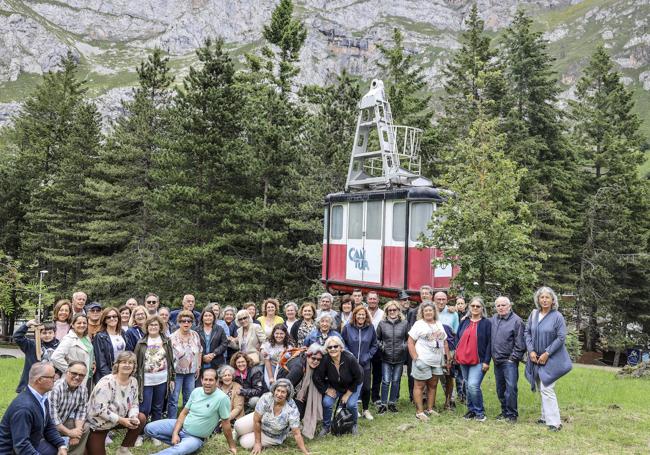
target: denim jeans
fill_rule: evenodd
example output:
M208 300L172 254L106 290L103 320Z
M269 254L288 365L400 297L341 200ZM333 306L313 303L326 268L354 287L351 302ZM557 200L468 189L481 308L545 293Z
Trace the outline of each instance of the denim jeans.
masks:
M344 394L338 391L335 399L324 393L322 400L323 410L323 428L330 428L334 405L337 403L339 397ZM361 390L363 384L359 384L355 391L348 399L345 406L352 412L355 425L356 425L358 418L358 404L357 404Z
M403 364L392 364L383 362L382 367L381 401L384 404L389 403L393 404L397 402L399 395L400 385L403 368ZM390 397L389 394L389 387L390 389Z
M497 395L501 404L501 408L503 416L509 418L518 418L518 413L517 405L518 397L518 390L517 385L519 373L518 368L518 362L505 361L507 362L494 365L494 371Z
M171 445L171 439L174 427L176 423L176 419L163 419L147 424L144 429L144 433L148 436L159 440L171 446L159 452L156 454L171 455L179 455L190 454L197 451L202 447L204 443L203 439L193 436L181 429L179 436L181 440L177 445Z
M151 421L161 420L162 416L162 413L165 400L165 396L167 388L167 382L153 386L143 386L143 397L138 410L146 417L151 416Z
M183 401L183 407L186 405L191 393L194 389L195 381L195 377L194 373L182 374L177 373L175 377L175 387L173 391L169 396L167 411L168 418L175 419L177 418L178 408L178 401L182 389Z
M467 406L469 411L474 413L478 416L483 416L484 412L483 395L482 397L481 384L484 377L481 363L474 365L460 365L460 366L466 386L467 394Z

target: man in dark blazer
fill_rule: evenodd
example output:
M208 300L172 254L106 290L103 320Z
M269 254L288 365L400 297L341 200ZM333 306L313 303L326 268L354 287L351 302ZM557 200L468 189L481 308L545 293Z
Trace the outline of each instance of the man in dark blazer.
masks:
M14 399L7 409L0 423L0 453L5 454L28 455L67 455L67 449L65 441L59 434L49 414L49 404L46 395L53 387L55 376L54 366L48 362L39 362L31 366L29 373L29 382L27 388Z

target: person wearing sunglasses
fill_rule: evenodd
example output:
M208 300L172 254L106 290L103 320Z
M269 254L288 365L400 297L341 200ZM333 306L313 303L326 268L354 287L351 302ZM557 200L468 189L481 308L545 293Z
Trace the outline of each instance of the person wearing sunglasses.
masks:
M249 311L243 308L236 315L236 324L238 327L237 336L237 340L233 347L236 347L241 352L248 355L252 360L254 364L259 364L261 360L260 351L261 346L266 340L266 334L260 325L254 323Z
M145 307L149 316L157 315L160 303L159 298L155 293L148 293L145 298Z
M173 419L177 418L178 408L178 401L181 390L183 397L183 407L187 404L188 400L201 371L201 362L203 349L201 343L198 333L192 330L195 321L193 312L188 310L183 310L178 313L177 322L179 327L170 337L171 344L174 356L175 386L169 397L167 411L168 418Z
M387 412L398 412L396 405L399 395L401 378L404 364L408 354L407 345L409 326L408 322L402 312L399 303L393 300L388 302L385 306L383 319L377 327L377 338L380 348L382 364L381 403L378 408L378 413L383 414Z
M126 344L123 332L121 328L121 319L118 309L111 307L104 309L100 319L100 330L92 340L96 366L93 380L95 384L103 377L111 373L113 364L118 355L126 349Z
M71 361L66 372L56 383L48 396L50 416L59 433L68 443L68 455L83 455L89 430L83 430L87 414L87 406L88 392L84 383L87 372L85 364L79 361Z

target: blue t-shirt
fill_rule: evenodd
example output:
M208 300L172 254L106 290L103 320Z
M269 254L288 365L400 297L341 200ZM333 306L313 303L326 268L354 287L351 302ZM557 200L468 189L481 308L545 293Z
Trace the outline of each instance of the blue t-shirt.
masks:
M231 404L229 398L221 391L217 389L209 395L205 393L201 386L193 390L185 407L190 410L183 424L183 429L188 433L195 437L204 438L211 435L219 422L229 418L231 409Z

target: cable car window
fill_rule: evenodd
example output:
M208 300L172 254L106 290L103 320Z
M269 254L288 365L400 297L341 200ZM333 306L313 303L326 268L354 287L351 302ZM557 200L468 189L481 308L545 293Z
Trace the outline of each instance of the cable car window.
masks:
M382 201L368 201L367 204L366 236L366 239L381 240L382 224Z
M405 223L406 203L394 203L393 206L392 229L392 236L394 241L404 241L406 238L406 225Z
M431 219L433 212L433 204L428 202L415 202L411 204L410 229L410 241L417 242L420 235L427 230L427 226Z
M363 202L358 202L354 203L349 203L349 220L348 239L361 239L363 232Z
M343 207L340 205L333 205L332 208L332 215L331 230L330 235L332 240L341 240L343 237Z

